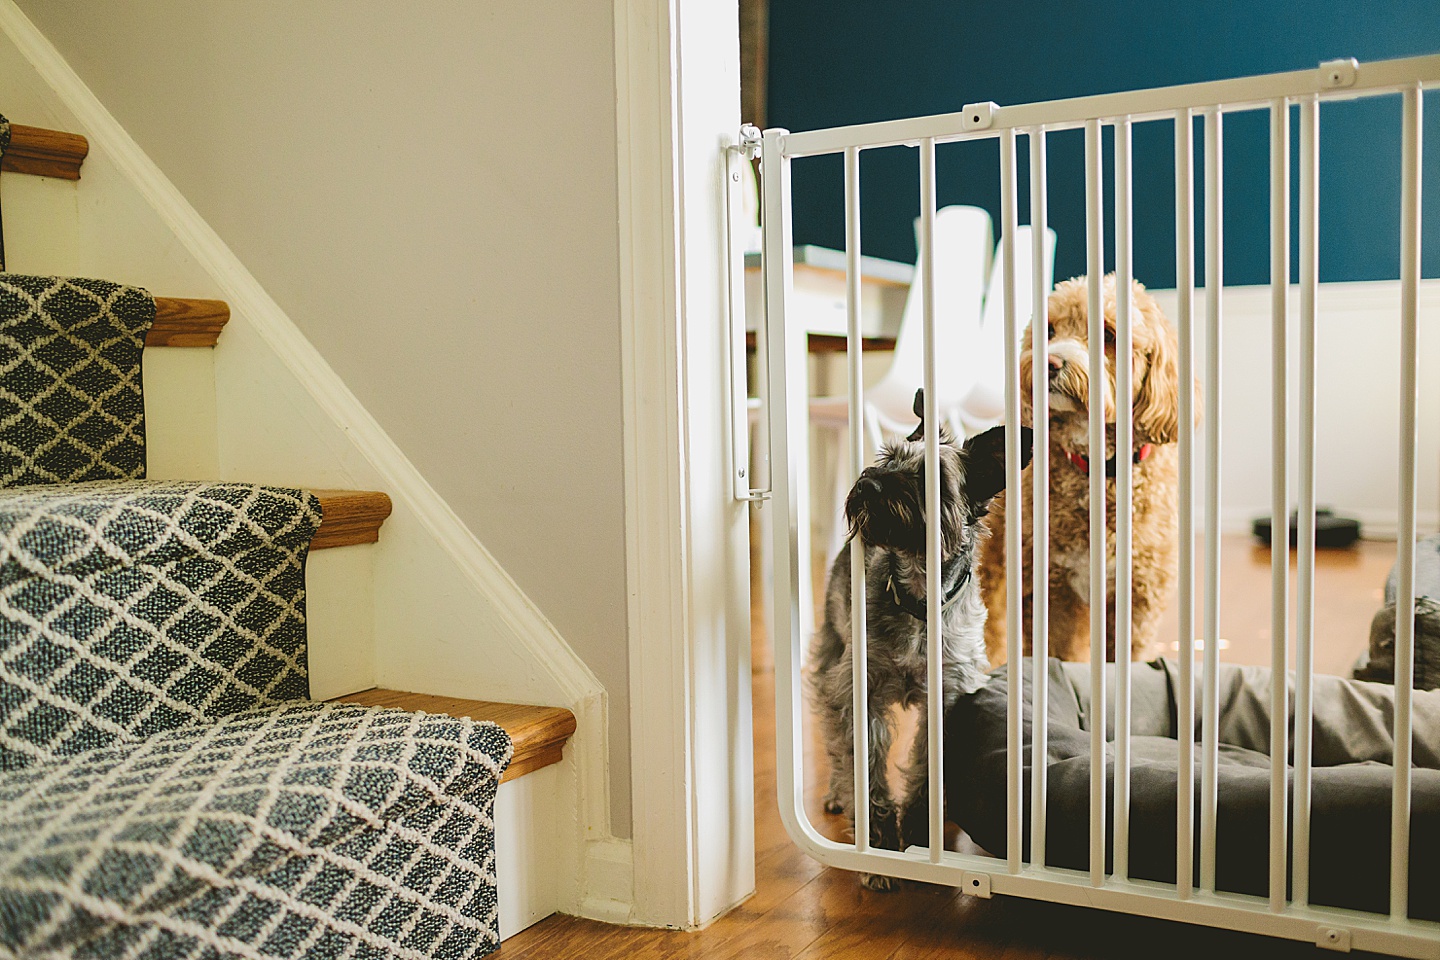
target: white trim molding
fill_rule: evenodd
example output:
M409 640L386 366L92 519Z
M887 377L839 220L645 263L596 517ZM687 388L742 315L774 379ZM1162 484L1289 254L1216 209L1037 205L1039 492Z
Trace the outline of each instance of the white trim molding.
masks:
M630 660L633 820L633 923L688 928L705 923L748 895L754 888L753 784L749 659L747 508L731 497L726 333L726 269L723 147L739 137L738 9L735 0L615 0L616 64Z

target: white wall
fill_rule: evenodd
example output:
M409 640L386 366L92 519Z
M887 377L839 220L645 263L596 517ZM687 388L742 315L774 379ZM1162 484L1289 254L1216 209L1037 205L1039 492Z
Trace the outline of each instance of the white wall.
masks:
M1399 284L1395 281L1323 284L1318 297L1316 335L1316 503L1360 520L1365 537L1394 538L1398 522L1399 388ZM1270 514L1271 453L1272 335L1269 286L1227 287L1224 298L1221 348L1221 522L1228 532L1248 531L1253 518ZM1426 280L1420 287L1417 521L1421 532L1435 531L1440 524L1440 383L1430 372L1440 368L1440 338L1433 321L1440 313L1440 281ZM1290 489L1293 503L1297 486L1298 430L1298 288L1290 291ZM1195 297L1197 372L1204 374L1204 291ZM1174 291L1151 291L1170 318L1176 317ZM1203 429L1196 433L1203 451Z
M291 317L387 432L592 669L610 694L612 821L617 834L630 833L628 696L616 214L614 39L611 5L542 0L506 5L439 1L400 5L371 0L197 4L181 0L69 3L58 0L20 0L19 5ZM49 123L9 109L16 122ZM167 295L204 295L206 291L166 290Z

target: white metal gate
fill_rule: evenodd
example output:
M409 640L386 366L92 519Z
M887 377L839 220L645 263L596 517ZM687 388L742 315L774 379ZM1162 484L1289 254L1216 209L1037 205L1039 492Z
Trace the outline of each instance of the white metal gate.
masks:
M1440 55L1368 64L1334 60L1313 70L1019 106L971 105L959 113L796 133L771 128L761 138L766 328L763 340L771 463L780 813L793 840L818 860L847 869L1158 917L1407 956L1440 956L1440 924L1407 919L1410 814L1417 419L1416 342L1420 247L1421 93L1440 84ZM1016 316L1017 143L1027 139L1035 263L1045 236L1047 132L1084 128L1091 371L1102 369L1103 194L1102 127L1113 127L1117 356L1131 345L1131 125L1171 123L1175 141L1179 383L1194 383L1196 327L1207 342L1203 387L1204 464L1197 463L1194 394L1180 392L1180 716L1193 716L1197 688L1202 717L1200 742L1180 737L1176 885L1129 878L1130 694L1128 671L1115 670L1114 796L1106 798L1104 723L1092 724L1089 872L1045 867L1046 768L1038 761L1031 773L1031 858L1022 860L1021 672L1044 676L1047 642L1045 574L1037 577L1032 658L1022 657L1019 496L1007 498L1009 736L1007 860L957 854L943 849L941 645L928 643L930 848L898 852L868 846L868 763L855 763L856 841L847 845L824 838L807 817L803 801L802 648L808 636L798 545L807 485L806 332L786 320L792 293L791 159L822 154L843 154L849 296L850 460L856 474L865 466L859 343L860 152L900 144L918 146L925 345L926 423L937 424L934 296L935 144L991 138L999 142L1006 337L1006 423L1020 422L1018 331L1030 318ZM1315 499L1315 343L1320 102L1327 100L1397 94L1403 103L1401 267L1401 433L1394 782L1389 916L1317 907L1308 903ZM1269 899L1218 892L1215 886L1219 576L1219 466L1223 120L1240 111L1268 111L1270 125L1272 306L1275 339L1272 665L1288 664L1288 533L1282 520L1296 505L1300 520L1293 798L1287 797L1287 725L1272 723ZM1116 478L1116 650L1129 650L1131 475L1122 468ZM1203 117L1204 245L1209 291L1204 318L1195 318L1193 119ZM1043 429L1034 436L1035 570L1048 571L1048 435ZM1291 204L1298 206L1300 364L1286 369ZM925 432L927 516L939 515L938 431ZM1091 542L1104 541L1106 476L1096 469L1090 479ZM865 670L856 670L854 755L868 757ZM853 575L854 662L865 663L864 576ZM1104 643L1091 643L1093 715L1105 716ZM928 596L940 595L940 532L934 523L928 529ZM1299 197L1289 196L1291 108L1299 113ZM1034 751L1046 756L1045 683L1035 684ZM1037 421L1045 416L1045 352L1037 337L1033 383ZM1287 491L1287 430L1299 431L1298 490ZM1196 520L1206 543L1203 591L1192 590ZM1017 430L1007 431L1008 489L1021 485ZM1116 449L1128 449L1133 428L1130 406L1117 403ZM1105 552L1091 550L1091 597L1105 595ZM1285 717L1287 690L1273 683L1271 717ZM1105 606L1092 604L1091 637L1105 636ZM1203 664L1193 677L1197 612L1202 622ZM1129 364L1117 364L1116 395L1129 396ZM939 636L940 603L927 604L929 638ZM1103 377L1092 376L1090 410L1102 409ZM1106 872L1106 816L1113 818L1113 870ZM1091 417L1090 448L1104 447L1101 418ZM1299 380L1299 409L1288 408L1286 380ZM1032 302L1044 305L1048 290L1037 279ZM1191 882L1197 828L1200 883ZM1195 757L1201 766L1196 810ZM864 551L852 556L858 574Z

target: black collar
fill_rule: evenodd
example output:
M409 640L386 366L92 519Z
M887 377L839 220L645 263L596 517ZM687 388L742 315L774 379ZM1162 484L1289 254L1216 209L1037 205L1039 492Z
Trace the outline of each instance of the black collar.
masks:
M971 567L964 562L964 557L956 557L942 565L941 580L944 597L942 604L942 614L958 596L971 574ZM895 582L892 557L892 570L887 579L887 589L895 604L901 609L923 623L927 621L927 604L924 598L916 598L907 591L902 591Z

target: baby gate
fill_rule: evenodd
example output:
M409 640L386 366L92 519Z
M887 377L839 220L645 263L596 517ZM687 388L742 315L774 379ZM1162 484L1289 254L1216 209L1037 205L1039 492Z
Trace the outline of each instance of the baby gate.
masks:
M770 128L760 139L766 313L762 349L771 457L779 802L791 838L812 856L835 867L956 886L983 896L999 893L1135 913L1307 941L1335 949L1363 949L1415 957L1440 955L1440 924L1408 918L1417 420L1416 339L1420 249L1422 91L1440 85L1440 55L1359 65L1346 59L1303 71L1016 106L973 104L956 113L796 133ZM1173 126L1180 384L1195 381L1193 125L1203 117L1204 249L1209 293L1200 326L1207 344L1203 384L1204 465L1196 465L1194 393L1180 389L1179 715L1193 716L1198 679L1202 736L1180 738L1176 884L1129 878L1130 686L1128 671L1115 670L1114 796L1107 797L1105 724L1092 722L1089 873L1045 866L1046 768L1035 762L1031 780L1031 858L1022 860L1021 672L1045 677L1047 576L1037 576L1032 658L1023 657L1020 636L1021 527L1018 497L1007 497L1009 738L1007 859L949 853L943 846L941 647L928 644L929 848L897 852L868 846L868 763L855 762L856 831L853 845L826 840L809 821L803 804L802 649L809 634L798 550L808 488L806 332L786 319L792 295L791 160L821 154L843 154L849 330L849 459L856 474L865 466L860 358L860 152L907 144L918 148L927 423L937 424L933 236L936 213L936 143L998 140L1006 344L1006 422L1020 421L1018 330L1029 318L1016 316L1017 140L1028 140L1034 262L1041 263L1046 221L1046 134L1083 127L1091 371L1102 370L1101 279L1104 270L1102 126L1113 127L1117 356L1129 352L1131 332L1132 125L1156 122ZM1389 94L1403 100L1400 247L1401 324L1398 602L1389 916L1308 904L1310 835L1315 533L1315 344L1320 101ZM1271 724L1269 897L1235 895L1215 890L1219 542L1219 442L1223 125L1226 114L1264 110L1270 115L1271 304L1274 325L1272 663L1281 671L1288 662L1288 563L1287 424L1298 417L1298 564L1293 798L1287 796L1287 724ZM1292 108L1299 108L1299 364L1286 370ZM1129 470L1116 476L1116 650L1129 650L1131 575ZM1048 571L1048 435L1037 430L1034 450L1035 570ZM854 661L865 663L863 550L852 555ZM1203 466L1204 590L1193 591L1196 466ZM854 687L855 757L868 757L865 670L856 670ZM926 430L927 517L939 514L938 430ZM1089 485L1091 543L1105 537L1105 472L1094 470ZM1092 716L1106 716L1104 644L1091 644ZM1046 756L1046 684L1036 683L1034 752ZM928 596L940 593L939 528L928 527ZM1034 351L1034 408L1045 417L1045 350ZM1134 430L1129 404L1117 404L1116 449L1129 449ZM1007 431L1008 489L1021 484L1018 431ZM1091 551L1090 596L1106 595L1106 557ZM1287 687L1272 683L1271 717L1287 715ZM1194 677L1196 607L1202 617L1203 669ZM1105 636L1105 606L1091 609L1091 637ZM941 604L927 603L929 638L939 636ZM1119 364L1116 395L1131 395L1130 365ZM1106 873L1106 815L1113 819L1113 870ZM1089 407L1102 410L1102 377L1092 376ZM1298 409L1289 409L1287 376L1299 378ZM1091 417L1090 446L1103 448L1100 418ZM1199 831L1199 884L1192 883L1196 827ZM1045 304L1047 292L1037 278L1032 303ZM1200 764L1197 813L1194 766Z

